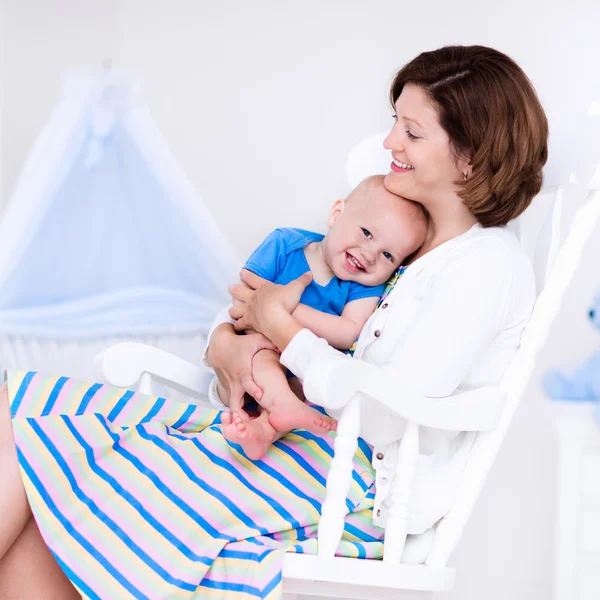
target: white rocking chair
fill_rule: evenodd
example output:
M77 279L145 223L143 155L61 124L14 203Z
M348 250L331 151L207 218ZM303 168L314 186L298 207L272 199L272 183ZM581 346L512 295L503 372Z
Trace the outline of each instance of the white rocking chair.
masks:
M587 203L576 214L569 236L559 252L560 225L562 210L562 188L544 191L536 201L547 201L549 193L554 195L533 254L539 296L531 319L523 334L521 347L509 366L501 384L504 395L501 404L489 401L489 396L465 406L436 400L408 401L400 410L408 421L399 454L394 489L395 505L391 508L385 532L383 561L333 557L341 535L346 508L344 500L350 484L351 459L357 446L359 423L358 399L353 395L378 384L354 365L344 374L341 389L348 390L349 401L339 422L334 457L327 482L327 495L319 528L319 555L288 554L284 560L283 574L284 592L290 599L307 595L326 597L384 600L388 599L420 600L431 599L434 592L449 591L454 587L455 571L446 564L458 542L534 369L537 352L543 345L587 240L591 235L600 215L600 191L591 189ZM406 539L409 493L418 455L420 426L477 432L454 504L437 525L431 546L424 564L410 564L402 562ZM196 396L205 390L212 375L202 368L155 348L133 343L116 344L97 357L97 366L105 380L119 387L136 388L145 393L152 393L152 378L170 382Z

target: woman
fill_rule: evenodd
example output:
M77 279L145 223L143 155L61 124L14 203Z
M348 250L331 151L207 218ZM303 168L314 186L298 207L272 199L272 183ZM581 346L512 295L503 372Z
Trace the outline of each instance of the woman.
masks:
M422 203L430 216L427 240L416 257L363 330L353 359L343 356L300 326L291 315L308 277L277 287L248 274L243 276L250 289L234 286L233 295L244 303L231 312L239 327L263 332L239 337L230 323L219 324L212 336L207 356L229 394L261 394L251 378L252 356L273 343L283 352L281 361L303 379L306 397L331 409L339 408L334 379L337 366L346 360L361 360L375 371L394 376L398 386L366 408L386 417L386 426L371 430L367 418L364 436L376 446L374 453L361 441L355 459L342 554L372 557L381 556L381 526L386 516L389 458L396 451L403 423L394 409L394 399L407 393L438 397L498 383L517 346L535 297L532 271L515 238L501 226L521 214L541 187L541 171L547 157L547 121L533 88L521 69L507 56L485 47L451 47L420 55L399 71L390 90L397 121L385 143L394 160L384 183L390 191ZM332 447L332 436L320 439L299 430L277 442L262 461L250 462L220 434L218 412L142 396L61 378L11 372L0 400L0 469L6 482L0 492L0 597L40 597L77 597L72 584L86 597L210 597L214 595L266 597L279 594L281 555L287 549L314 553L316 529ZM409 529L412 534L428 531L449 507L470 440L467 434L424 431ZM7 401L13 414L11 431ZM251 581L242 572L255 574Z

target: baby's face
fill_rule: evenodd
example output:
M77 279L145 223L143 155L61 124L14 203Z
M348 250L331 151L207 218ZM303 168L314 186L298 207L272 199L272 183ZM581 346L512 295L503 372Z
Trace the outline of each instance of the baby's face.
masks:
M324 257L329 267L339 279L353 281L368 286L376 286L386 282L395 270L403 263L404 259L417 250L423 242L426 234L426 223L416 215L416 206L408 206L408 202L389 192L380 183L366 189L356 197L349 198L345 205L340 201L336 202L330 217L330 230L323 243Z

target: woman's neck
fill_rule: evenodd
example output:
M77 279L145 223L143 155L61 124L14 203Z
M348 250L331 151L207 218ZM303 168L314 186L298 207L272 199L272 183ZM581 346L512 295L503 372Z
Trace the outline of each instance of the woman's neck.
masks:
M462 203L458 206L452 204L441 206L432 207L429 213L429 221L428 230L425 242L414 257L413 260L417 259L446 242L464 233L477 223L477 220L469 210Z

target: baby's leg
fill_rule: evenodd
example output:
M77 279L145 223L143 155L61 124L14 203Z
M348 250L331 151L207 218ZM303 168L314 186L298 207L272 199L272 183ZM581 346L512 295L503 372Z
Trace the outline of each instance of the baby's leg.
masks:
M285 373L285 368L279 363L279 354L271 350L262 350L255 355L253 362L252 374L258 386L265 390L260 405L269 412L269 421L277 432L287 432L293 429L305 429L317 434L326 434L334 428L335 421L301 401L291 389Z
M243 410L222 413L223 434L226 439L241 445L247 457L254 461L262 458L272 444L290 430L302 428L318 434L326 434L336 426L335 421L305 404L291 390L283 366L279 363L279 354L270 350L261 350L253 359L253 377L264 393L260 402L259 417L251 418Z

